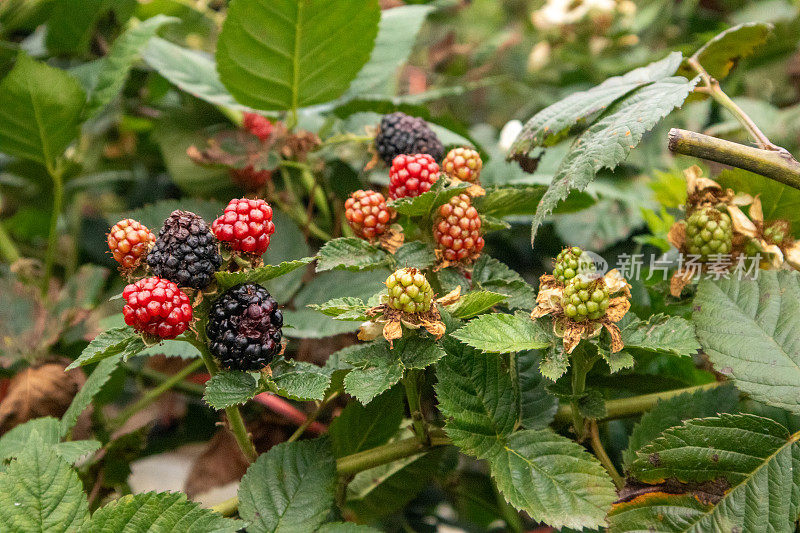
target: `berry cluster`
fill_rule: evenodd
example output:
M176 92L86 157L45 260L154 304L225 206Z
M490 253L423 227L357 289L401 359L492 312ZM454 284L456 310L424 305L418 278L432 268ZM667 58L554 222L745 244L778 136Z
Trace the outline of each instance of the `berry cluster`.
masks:
M598 320L604 315L610 304L610 295L602 278L593 280L582 276L576 276L567 282L562 296L561 303L565 316L577 322L588 320Z
M481 230L481 219L475 207L471 205L470 197L463 193L455 196L439 208L438 216L434 224L433 235L444 260L451 262L463 261L476 258L481 252L484 246L484 241Z
M123 269L128 270L136 267L147 253L151 244L155 242L155 237L149 229L137 221L130 219L124 219L113 225L107 236L107 243L114 258L120 265Z
M586 265L582 263L581 258L584 252L581 248L573 246L563 249L556 258L553 270L553 276L560 282L565 283L577 276L586 272L581 272Z
M787 220L778 219L770 222L765 225L763 232L764 238L768 243L776 245L780 247L790 244L792 240L791 223Z
M430 311L432 304L434 293L428 281L420 271L414 268L404 268L396 271L388 277L385 283L388 290L388 299L387 304L390 308L408 313L424 313Z
M125 287L123 294L126 304L123 308L123 314L125 322L139 331L165 339L172 339L185 331L192 319L193 314L191 305L188 296L180 290L176 284L168 280L155 277L150 277L138 281Z
M194 213L176 209L165 221L154 246L147 257L147 262L155 275L172 281L180 286L202 289L209 285L222 263L216 240L203 219Z
M271 362L281 352L281 344L283 317L277 303L266 289L253 283L245 283L233 287L224 292L214 303L211 309L206 330L210 351L220 362L224 368L235 370L250 371L259 370Z
M243 115L243 124L244 128L264 141L270 136L273 130L273 124L265 117L256 113L245 112Z
M392 200L405 197L415 197L429 190L434 183L439 179L439 167L434 158L427 154L414 154L410 155L399 155L394 158L390 170L389 196Z
M428 154L436 161L441 160L444 154L444 148L440 140L423 119L409 116L400 112L396 112L383 117L380 123L379 130L375 140L376 149L380 157L387 165L391 165L397 156L403 154Z
M275 232L275 227L272 221L273 212L268 203L260 199L252 199L242 198L231 200L221 216L212 223L212 231L218 240L228 245L231 250L257 256L264 255L270 243L270 236Z
M482 160L479 153L475 150L463 147L459 147L450 150L442 163L442 169L445 174L453 179L473 183L477 183L482 169Z
M732 248L732 239L733 235L731 219L728 215L712 207L704 207L692 213L686 221L686 251L690 254L700 256L700 262L707 261L710 256L717 254L729 254Z
M367 190L357 190L345 201L345 215L349 225L357 236L367 239L372 239L383 234L392 217L383 195L379 192Z

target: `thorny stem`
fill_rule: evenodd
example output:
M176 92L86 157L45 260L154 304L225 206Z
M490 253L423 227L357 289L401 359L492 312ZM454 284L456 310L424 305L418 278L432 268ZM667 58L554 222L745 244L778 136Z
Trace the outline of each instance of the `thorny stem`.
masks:
M226 416L228 421L229 427L245 457L252 463L257 457L257 452L244 423L241 413L237 406L232 406L225 409ZM188 341L199 350L202 360L211 376L216 375L219 371L218 365L210 353L206 344L198 339L193 339Z
M420 399L419 382L422 377L421 370L411 369L407 373L403 379L403 383L405 390L413 425L414 431L418 440L425 445L430 444L430 437L421 407Z
M306 419L287 440L287 442L293 442L300 438L311 425L335 398L340 394L337 390L318 403L314 411L308 415Z
M184 380L188 376L204 366L204 360L198 359L189 364L178 372L171 376L156 387L150 390L137 401L122 411L110 424L112 428L117 429L123 426L133 415L149 406L153 403L162 395Z
M729 111L744 127L753 138L761 149L766 150L780 151L785 150L770 142L766 136L749 116L722 90L718 81L710 75L695 57L690 57L687 61L690 66L698 73L703 81L704 86L696 90L709 94L718 103Z
M610 475L617 489L621 489L625 484L624 479L619 473L608 455L600 439L598 425L596 420L590 420L589 425L589 431L591 446L597 458Z
M669 133L668 147L671 151L680 154L709 160L747 170L761 175L800 190L800 163L791 156L788 151L765 150L681 129L672 129Z

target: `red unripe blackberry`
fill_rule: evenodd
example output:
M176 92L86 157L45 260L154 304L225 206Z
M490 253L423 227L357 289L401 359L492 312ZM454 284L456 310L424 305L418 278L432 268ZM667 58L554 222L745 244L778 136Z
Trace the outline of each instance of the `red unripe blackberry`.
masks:
M475 207L471 205L470 197L462 193L451 198L449 202L443 205L439 209L438 217L434 225L434 237L442 254L443 259L450 262L454 262L477 258L484 246L484 241L481 230L481 219Z
M255 113L244 112L243 117L243 124L244 128L264 141L270 136L273 130L273 125L267 118L259 114Z
M459 147L451 150L442 162L442 169L445 174L454 179L473 183L477 183L482 169L482 160L479 153L475 150L463 147Z
M255 192L261 190L272 177L272 171L268 170L255 170L252 165L241 169L230 168L231 180L237 185L247 192Z
M212 282L215 273L221 265L222 259L219 253L217 240L211 232L202 217L187 211L175 210L166 220L153 247L147 257L147 262L156 276L170 280L182 287L189 287L202 290Z
M388 208L384 196L379 192L368 190L357 190L345 201L345 215L349 225L357 236L367 239L372 239L384 233L391 218L391 213Z
M263 286L251 283L245 283L233 287L224 292L212 305L206 330L210 351L226 369L249 371L259 370L271 362L281 351L281 342L283 318L277 303Z
M415 197L429 190L434 183L439 179L439 166L429 154L413 154L411 155L399 155L393 160L390 170L389 196L392 200L405 197Z
M155 235L146 227L137 221L132 219L123 219L117 223L112 227L107 235L107 242L115 260L125 269L131 269L137 266L141 260L147 253L151 244L155 242Z
M385 282L388 292L387 304L390 308L410 313L422 313L427 312L431 309L434 293L428 281L420 271L414 268L404 268L396 271L389 276Z
M260 199L252 199L243 198L231 200L221 216L212 223L212 231L219 241L227 244L232 250L258 256L263 255L269 246L270 242L270 236L275 232L275 227L272 221L273 212L268 203Z
M155 277L150 277L138 281L125 287L123 294L126 304L123 308L123 314L126 324L134 327L138 331L164 339L175 338L186 330L192 320L193 312L189 297L179 289L176 284L168 280Z
M375 142L376 149L381 158L387 165L391 165L396 156L403 154L427 154L437 161L443 157L445 148L425 120L407 115L401 112L396 112L385 116L381 120Z

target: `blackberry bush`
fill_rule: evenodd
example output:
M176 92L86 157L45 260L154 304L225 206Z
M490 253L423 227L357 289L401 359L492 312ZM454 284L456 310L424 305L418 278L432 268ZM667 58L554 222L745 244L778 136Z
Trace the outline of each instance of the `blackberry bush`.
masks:
M152 277L140 280L125 287L123 294L126 303L123 309L125 323L146 334L164 339L172 339L184 332L188 328L193 316L193 311L188 296L180 290L176 284L168 280Z
M148 264L156 276L170 280L182 287L190 287L196 289L202 289L208 286L222 263L217 241L202 218L191 212L176 210L166 220L152 249L146 258Z
M381 235L386 231L387 225L391 220L391 213L382 194L374 191L357 190L345 201L345 216L349 225L357 236L367 239L372 239Z
M269 247L271 235L275 232L275 226L272 220L273 212L269 204L263 200L242 198L231 200L221 216L212 223L212 230L217 239L234 251L254 256L262 256Z
M403 154L428 154L436 161L441 160L444 154L444 148L441 142L423 119L409 116L401 112L396 112L385 116L381 120L375 142L376 149L381 158L387 165L391 165L396 156Z
M227 369L247 371L258 370L271 363L281 351L281 343L283 320L282 313L277 303L264 287L251 283L245 283L233 287L224 292L214 303L210 311L206 332L211 353L218 359L222 367Z
M390 170L389 196L391 200L407 197L415 197L429 190L434 183L440 178L439 166L431 156L426 154L414 154L410 155L399 155L393 160Z

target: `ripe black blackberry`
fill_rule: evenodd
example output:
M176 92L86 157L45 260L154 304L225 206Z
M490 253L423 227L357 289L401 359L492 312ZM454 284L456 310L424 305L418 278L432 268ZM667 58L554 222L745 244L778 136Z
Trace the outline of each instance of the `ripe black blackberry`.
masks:
M233 287L224 292L214 303L211 309L206 330L210 350L225 369L248 371L259 370L270 363L280 352L283 320L282 313L277 303L266 289L259 285L251 283L245 283Z
M395 157L402 154L429 154L435 161L440 161L444 155L444 146L424 119L406 115L400 111L384 116L380 122L379 131L375 139L376 148L381 158L387 165L391 165Z
M147 262L156 276L167 279L182 287L190 287L196 289L202 289L209 285L213 279L214 274L222 264L222 259L219 253L217 241L204 220L194 213L175 209L166 220L152 249L147 257Z

